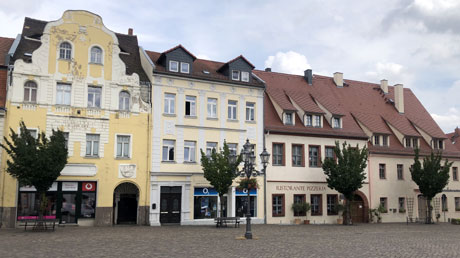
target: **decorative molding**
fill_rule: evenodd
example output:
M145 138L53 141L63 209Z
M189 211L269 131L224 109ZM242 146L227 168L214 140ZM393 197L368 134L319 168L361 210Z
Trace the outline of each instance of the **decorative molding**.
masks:
M134 164L119 164L119 178L136 178L136 165Z
M232 131L235 132L245 132L248 130L242 129L235 129L227 128L211 127L201 126L185 125L181 124L183 125L175 125L176 127L181 128L190 128L197 129L214 130Z
M67 164L61 172L61 176L95 176L97 173L97 166L93 164Z

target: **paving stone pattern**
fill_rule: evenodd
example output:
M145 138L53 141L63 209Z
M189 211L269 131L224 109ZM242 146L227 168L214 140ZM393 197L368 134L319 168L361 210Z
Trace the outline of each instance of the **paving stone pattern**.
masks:
M94 227L60 227L54 232L25 232L20 229L0 229L0 257L127 257L131 258L140 257L418 257L460 257L460 226L445 224L428 225L418 224L362 224L351 226L329 225L253 225L253 233L257 240L237 240L244 235L245 225L240 228L217 228L209 226L167 226L159 227L137 226Z

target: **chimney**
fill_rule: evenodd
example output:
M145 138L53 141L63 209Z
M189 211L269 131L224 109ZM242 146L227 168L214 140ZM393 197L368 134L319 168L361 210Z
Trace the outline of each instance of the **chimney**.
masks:
M128 31L128 35L132 36L133 34L133 28L129 28Z
M403 93L404 89L402 84L398 84L394 86L394 92L395 102L395 106L399 113L403 114L404 112L404 95Z
M380 87L385 94L388 94L388 80L384 79L383 79L379 82L381 82Z
M304 71L304 75L305 79L309 85L312 85L313 76L312 73L312 69L308 69Z
M266 73L267 72L271 72L271 68L265 68Z
M334 75L334 81L337 87L343 87L343 73L339 72L335 72Z

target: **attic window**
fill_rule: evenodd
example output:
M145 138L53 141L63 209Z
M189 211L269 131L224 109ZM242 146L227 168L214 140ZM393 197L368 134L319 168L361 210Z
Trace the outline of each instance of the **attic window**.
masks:
M189 63L181 62L181 73L189 73L190 71L190 65Z
M293 114L292 112L289 112L285 113L285 125L293 125Z
M232 80L238 80L236 81L240 80L240 71L236 70L232 70Z
M417 148L418 146L418 141L417 137L405 137L405 147L408 148Z
M435 139L435 137L432 141L432 147L435 149L442 149L444 148L443 141L442 139Z
M180 71L179 70L179 62L177 61L172 61L172 59L169 63L169 71L176 72Z
M313 126L312 121L313 123L312 115L310 114L306 114L305 117L305 126Z
M207 70L206 70L201 71L205 74L209 74L211 73Z
M241 80L245 82L249 82L249 72L241 72Z
M333 117L332 120L332 124L333 128L341 128L341 121L340 117Z

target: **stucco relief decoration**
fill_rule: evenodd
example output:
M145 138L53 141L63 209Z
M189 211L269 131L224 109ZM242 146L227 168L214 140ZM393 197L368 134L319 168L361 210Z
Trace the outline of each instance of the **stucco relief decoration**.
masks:
M164 128L164 133L170 135L174 135L175 133L175 125L174 121L165 121Z
M210 86L210 90L214 91L216 89L216 85L215 84L211 84Z
M174 82L174 80L172 79L168 79L168 85L170 85L171 86Z
M195 86L194 82L189 82L189 86L190 88L194 88Z
M136 165L134 164L120 164L119 167L119 178L136 178Z

